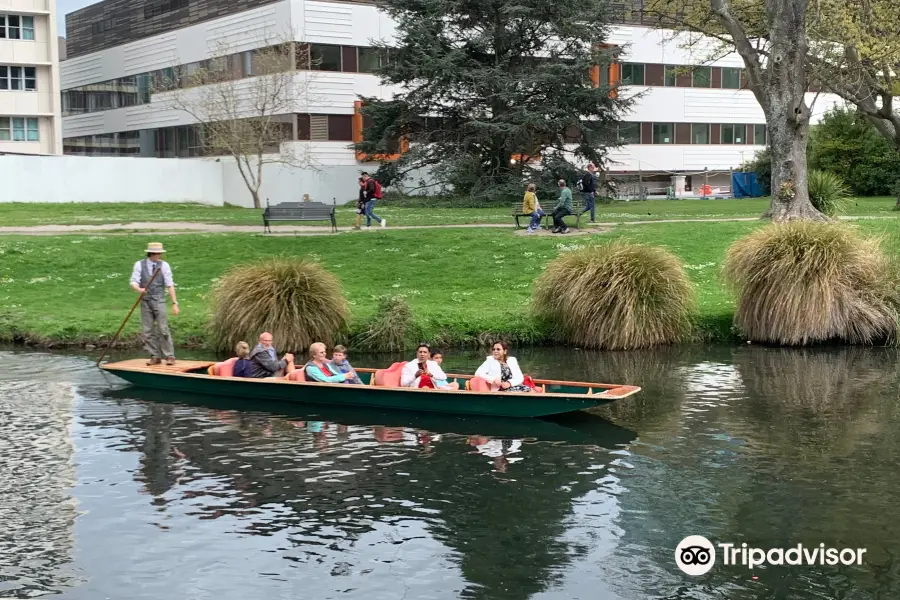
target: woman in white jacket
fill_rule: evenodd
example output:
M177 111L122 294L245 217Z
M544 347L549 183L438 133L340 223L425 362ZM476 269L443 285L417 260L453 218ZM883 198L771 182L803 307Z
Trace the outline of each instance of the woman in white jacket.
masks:
M483 379L491 385L491 389L495 391L532 392L533 390L524 384L524 376L519 367L516 358L508 356L508 345L504 342L495 342L492 347L492 354L476 371L475 376Z

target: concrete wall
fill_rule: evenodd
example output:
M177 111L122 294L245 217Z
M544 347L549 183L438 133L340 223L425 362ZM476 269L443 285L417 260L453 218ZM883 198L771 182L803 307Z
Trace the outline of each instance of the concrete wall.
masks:
M25 156L5 155L0 158L0 181L4 182L0 195L0 202L60 203L65 202L194 202L220 206L223 201L223 165L212 161L119 157L42 156Z

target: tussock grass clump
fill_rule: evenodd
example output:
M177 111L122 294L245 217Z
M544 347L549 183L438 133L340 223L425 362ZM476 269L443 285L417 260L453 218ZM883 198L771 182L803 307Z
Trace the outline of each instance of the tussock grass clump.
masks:
M896 265L887 259L877 240L864 238L851 227L842 224L799 221L769 225L734 243L728 251L723 270L725 278L737 293L735 324L748 340L792 346L835 340L858 344L896 341L900 303Z
M235 267L225 273L211 291L211 317L209 328L217 350L231 350L238 341L244 340L253 345L264 330L272 333L278 351L293 351L301 354L314 342L322 342L330 346L337 335L346 328L349 312L340 281L315 261L305 258L274 258Z
M808 174L808 190L811 202L817 210L830 217L844 213L849 205L851 192L850 188L846 185L842 178L830 172L817 170L810 170Z
M382 352L402 351L411 348L417 343L421 333L415 323L413 314L408 304L404 298L399 296L382 296L379 301L377 313L365 331L353 340L353 348Z
M679 260L669 252L660 248L618 240L608 244L593 246L566 253L550 263L536 282L533 295L533 311L559 332L563 340L587 348L610 349L637 349L672 343L682 340L690 330L695 301L694 289Z

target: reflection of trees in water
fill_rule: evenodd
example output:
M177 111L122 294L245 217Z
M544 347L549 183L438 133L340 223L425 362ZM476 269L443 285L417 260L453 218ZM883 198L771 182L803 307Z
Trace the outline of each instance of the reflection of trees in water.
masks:
M246 532L267 535L288 528L299 532L296 544L324 552L323 543L338 551L374 529L376 522L402 517L424 518L434 537L456 552L463 575L470 584L463 596L473 598L526 598L548 587L557 573L584 550L562 540L574 499L597 487L594 483L612 457L607 450L548 443L523 443L520 453L490 457L476 452L477 439L450 435L428 443L428 449L416 448L416 432L397 428L345 427L338 438L333 422L323 431L310 434L299 422L253 414L198 411L171 413L171 408L151 405L147 415L130 424L143 430L141 477L158 498L178 494L181 499L215 496L194 513L204 519L226 514L252 516L263 504L283 507L252 519ZM209 479L217 480L216 491L201 490ZM376 438L385 440L406 437L406 443L377 443ZM172 489L179 469L181 485ZM424 512L411 512L411 502ZM199 417L205 412L218 421ZM428 441L420 431L418 442Z

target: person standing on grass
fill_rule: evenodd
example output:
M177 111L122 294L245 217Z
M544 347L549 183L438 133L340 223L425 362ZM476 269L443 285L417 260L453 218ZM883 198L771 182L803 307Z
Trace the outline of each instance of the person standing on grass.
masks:
M365 213L367 221L367 227L370 227L373 218L380 223L381 227L386 227L386 220L375 215L373 211L377 200L381 198L381 186L379 182L370 176L366 171L361 174L365 184Z
M361 230L361 218L366 212L366 180L361 176L358 181L359 185L359 194L356 206L356 224L354 228L356 230Z
M141 323L144 346L150 355L147 365L159 365L165 359L167 365L175 365L174 347L168 324L165 294L167 290L173 305L173 313L177 316L180 312L176 296L172 272L168 263L162 260L162 256L166 251L161 243L149 243L146 251L146 257L135 263L131 278L131 288L136 292L143 295L141 302Z
M560 189L560 194L558 202L552 214L555 227L551 233L568 233L569 229L563 220L563 217L573 214L573 202L571 190L567 186L566 181L561 179L557 182Z
M590 221L595 223L595 201L597 189L597 180L596 167L593 163L589 163L587 167L587 172L582 176L581 183L581 191L585 205L582 214L590 211Z

